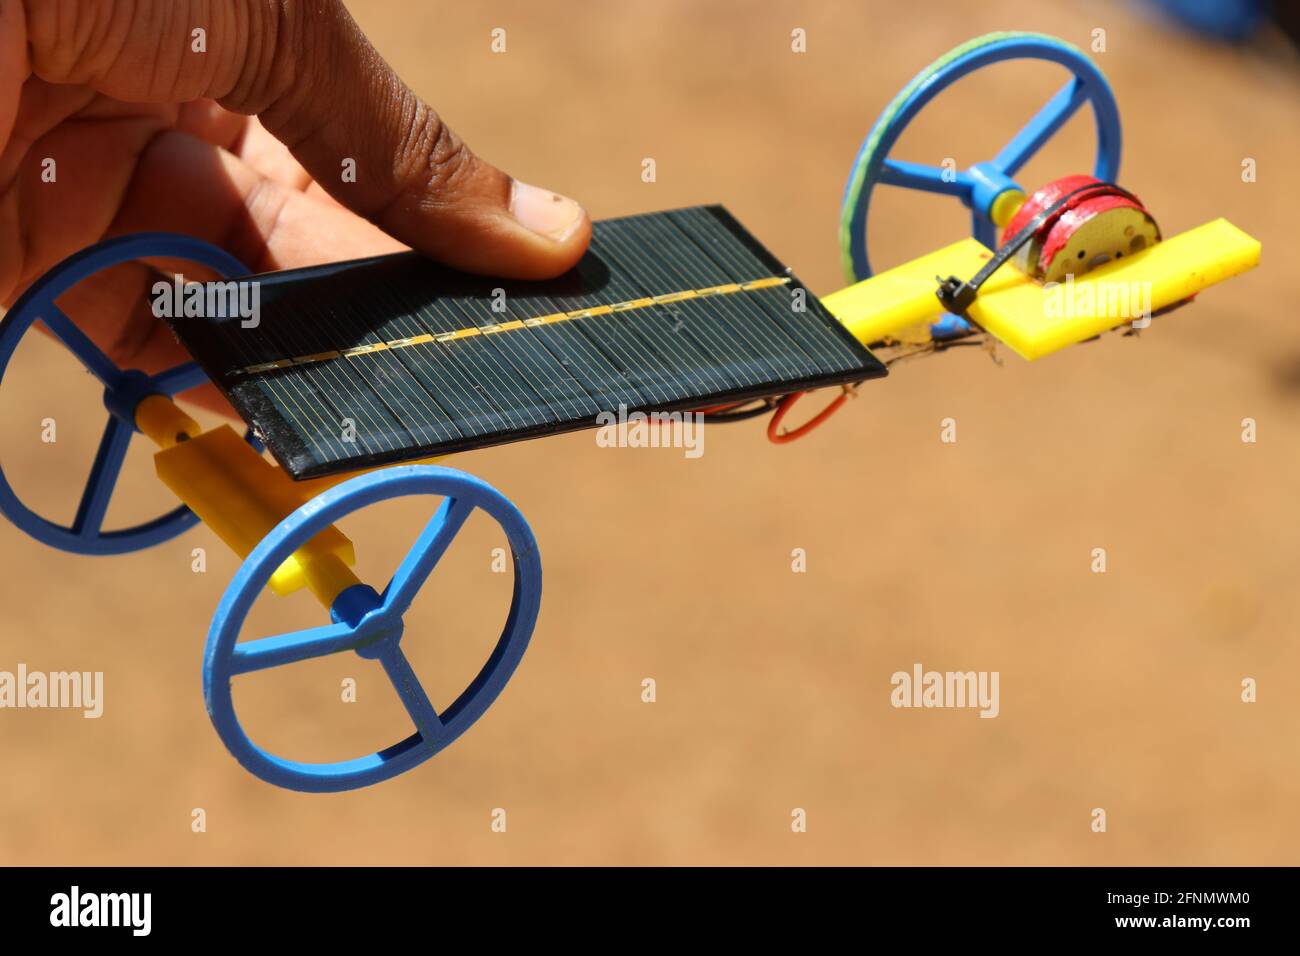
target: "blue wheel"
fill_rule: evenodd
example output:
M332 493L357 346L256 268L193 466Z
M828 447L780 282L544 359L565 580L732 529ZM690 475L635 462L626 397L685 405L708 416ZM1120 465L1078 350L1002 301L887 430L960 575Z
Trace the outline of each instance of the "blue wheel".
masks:
M151 394L174 395L208 381L204 372L192 361L155 375L118 368L58 307L54 301L76 284L109 267L141 258L162 257L197 262L227 278L249 274L247 267L216 246L185 236L162 233L141 233L108 240L68 257L31 286L0 322L0 375L1 379L22 337L39 320L102 385L109 417L73 522L65 527L36 514L18 499L0 467L0 511L30 536L53 547L80 554L103 555L127 553L166 541L195 525L199 518L182 505L146 523L110 531L102 530L103 520L135 427L134 410L139 401Z
M524 654L536 622L541 596L541 561L535 540L523 515L507 498L479 478L438 465L395 466L355 477L324 492L288 516L260 542L239 569L218 606L205 649L203 680L207 709L218 734L234 757L249 771L272 784L299 791L325 792L355 789L383 781L411 769L448 746L482 716L503 689ZM329 763L309 763L285 759L261 749L246 735L233 708L231 680L236 676L348 650L380 662L417 730L391 747L355 759ZM460 528L474 509L482 509L504 529L514 560L514 593L502 635L482 669L461 695L442 712L435 710L402 651L403 615ZM444 496L443 501L381 594L363 583L349 587L336 598L329 614L333 623L297 632L236 643L248 612L278 566L306 541L339 518L380 501L414 495Z
M1121 133L1118 108L1106 79L1086 55L1076 47L1046 35L1014 32L989 34L956 47L921 71L890 103L876 121L855 160L843 197L839 235L843 265L848 282L855 283L873 275L866 240L871 194L877 183L954 196L972 211L972 235L991 249L996 247L996 231L990 210L998 195L1009 189L1019 189L1013 178L1029 159L1086 103L1091 103L1096 121L1097 145L1093 176L1104 181L1114 181L1120 165ZM991 161L978 163L963 171L946 171L938 167L890 159L889 154L903 130L938 93L971 72L997 62L1023 58L1045 60L1063 65L1073 76Z

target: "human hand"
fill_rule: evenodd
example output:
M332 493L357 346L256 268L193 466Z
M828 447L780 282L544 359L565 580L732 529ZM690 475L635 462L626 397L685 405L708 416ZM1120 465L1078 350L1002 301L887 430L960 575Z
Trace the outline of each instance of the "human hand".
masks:
M517 278L542 278L564 272L580 258L590 239L590 220L577 202L515 180L479 158L401 81L370 45L339 0L0 0L0 301L9 306L28 285L71 253L112 235L141 231L177 231L216 243L259 272L392 252L407 246L458 269ZM148 308L147 293L168 263L130 263L87 280L61 299L70 314L117 364L154 373L189 358ZM211 389L194 397L216 408L224 405ZM196 52L192 30L203 28L206 51ZM355 161L355 181L343 181L343 163Z

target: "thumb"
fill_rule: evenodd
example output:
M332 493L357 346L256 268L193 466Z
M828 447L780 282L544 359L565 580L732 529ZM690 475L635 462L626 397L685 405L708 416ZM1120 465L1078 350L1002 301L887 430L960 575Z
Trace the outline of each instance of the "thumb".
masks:
M559 274L577 263L590 240L590 220L578 202L551 191L518 181L475 155L431 107L414 94L372 47L340 1L321 4L271 4L275 14L267 20L276 33L276 50L291 53L282 93L257 112L266 129L283 141L317 182L337 200L403 242L434 259L468 271L519 278L541 278ZM240 108L238 87L223 107Z
M280 0L138 0L106 4L101 0L22 0L32 72L51 83L84 83L124 102L177 103L209 97L233 112L258 115L266 128L286 145L311 176L336 200L420 252L460 269L515 278L541 278L559 274L578 262L590 239L590 221L581 206L564 196L519 182L475 155L427 105L406 86L370 44L339 0L285 3ZM13 12L12 0L0 0L1 23ZM191 42L198 26L206 42L201 51Z

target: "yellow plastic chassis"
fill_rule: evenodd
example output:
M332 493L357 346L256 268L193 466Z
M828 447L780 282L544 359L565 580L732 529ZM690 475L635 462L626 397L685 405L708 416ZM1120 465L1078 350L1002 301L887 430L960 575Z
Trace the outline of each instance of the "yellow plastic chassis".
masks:
M1159 311L1259 264L1260 243L1224 219L1218 219L1154 245L1129 257L1105 264L1082 277L1058 284L1039 284L1008 263L992 275L967 313L976 323L1026 359L1036 359L1142 317L1142 310ZM935 295L938 277L972 278L992 255L976 240L968 238L823 298L822 302L863 344L928 339L928 326L941 313Z

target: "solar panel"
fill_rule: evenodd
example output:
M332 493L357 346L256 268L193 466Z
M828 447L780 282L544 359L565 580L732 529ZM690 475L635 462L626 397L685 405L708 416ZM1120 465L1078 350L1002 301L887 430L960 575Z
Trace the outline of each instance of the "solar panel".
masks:
M884 366L839 324L809 292L720 205L646 214L596 222L590 250L572 271L556 279L533 283L461 274L409 253L259 276L260 316L256 327L246 328L237 318L187 317L169 319L177 335L292 477L304 478L596 426L601 412L669 411L702 407L884 376Z

